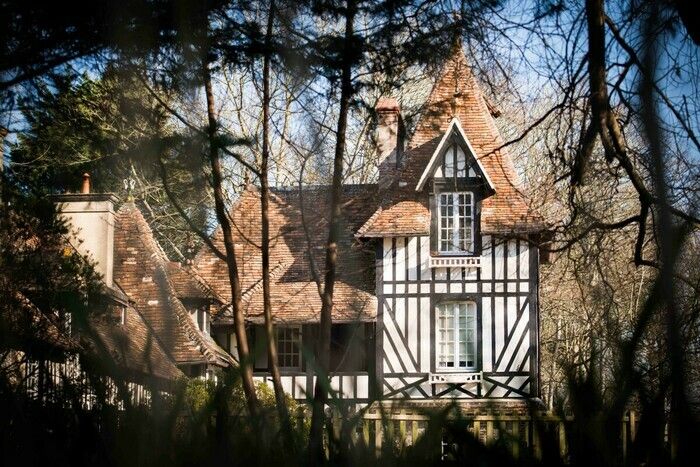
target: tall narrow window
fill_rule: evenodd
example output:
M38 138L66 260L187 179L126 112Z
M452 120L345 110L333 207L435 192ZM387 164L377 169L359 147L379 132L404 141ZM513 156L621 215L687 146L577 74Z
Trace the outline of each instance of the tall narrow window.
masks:
M474 247L474 212L473 194L470 192L459 192L455 193L439 193L439 252L448 254L473 253Z
M279 367L288 370L301 370L301 326L278 326L276 330L278 357Z
M455 144L446 151L444 158L444 177L451 178L455 176L458 178L462 178L467 177L466 155L459 145Z
M450 303L437 306L437 370L475 370L477 366L476 361L476 307L474 303Z

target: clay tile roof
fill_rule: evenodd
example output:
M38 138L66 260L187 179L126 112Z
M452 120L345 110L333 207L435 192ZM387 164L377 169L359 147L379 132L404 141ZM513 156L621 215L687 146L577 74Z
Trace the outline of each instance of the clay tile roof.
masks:
M216 295L209 285L191 268L178 262L168 261L167 266L168 275L175 289L178 298L183 299L217 299Z
M82 339L85 347L100 357L106 357L110 359L101 358L97 360L103 364L108 361L116 367L118 371L139 377L152 377L171 381L176 380L184 376L164 350L154 332L137 310L132 307L127 307L124 324L120 324L121 316L121 306L110 306L104 314L97 315L90 320L91 332L85 334Z
M152 329L168 354L177 364L194 363L210 363L216 365L225 366L234 361L226 352L219 348L209 335L198 330L178 296L169 273L168 260L154 238L151 230L138 208L132 203L124 203L116 214L114 246L115 250L114 273L115 282L124 290L138 311Z
M131 308L127 311L125 324L120 324L121 310L120 303L105 294L100 301L105 307L99 306L88 316L87 329L81 328L71 335L56 315L43 313L25 295L18 295L17 299L20 306L15 312L4 315L4 323L11 326L13 345L19 350L27 351L35 358L61 358L63 352L76 352L98 364L99 369L113 376L122 377L128 375L142 380L154 378L169 381L176 380L184 375L164 351L154 334L137 311ZM61 351L56 353L52 349Z
M300 204L302 199L313 251L314 261L321 276L324 262L329 210L329 187L307 187L299 197L298 189L274 189L271 195L270 214L272 308L275 321L292 323L313 322L319 319L321 303L309 265L307 243L302 222ZM343 231L339 245L338 275L334 291L333 319L338 322L376 319L374 247L355 240L354 234L376 209L376 185L344 185L342 227ZM239 271L242 283L244 312L249 321L260 323L263 319L262 300L260 234L260 198L258 190L250 186L241 195L232 213ZM231 296L226 264L205 247L198 253L193 266L212 288L229 302ZM220 229L213 235L214 243L223 249ZM217 319L222 320L229 319L225 311Z
M23 351L35 358L50 358L54 355L60 357L63 352L81 350L80 342L65 332L65 326L57 315L51 312L46 313L41 311L24 293L16 292L9 303L0 308L0 337L3 349L10 348Z
M446 63L423 108L415 131L410 140L400 168L395 171L393 183L389 184L383 194L380 210L359 230L358 235L368 237L399 236L429 233L430 216L426 193L415 192L415 187L430 159L453 118L457 118L476 153L477 157L495 186L495 194L483 199L481 215L481 228L483 233L503 233L537 231L543 230L544 224L540 215L531 208L529 201L522 188L509 154L505 149L500 149L503 141L491 115L490 110L470 69L462 49L458 47L453 55Z

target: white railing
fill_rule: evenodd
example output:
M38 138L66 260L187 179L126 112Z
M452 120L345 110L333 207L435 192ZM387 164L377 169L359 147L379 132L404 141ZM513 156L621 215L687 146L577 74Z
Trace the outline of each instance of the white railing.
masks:
M478 256L474 257L452 257L448 256L442 257L435 257L431 256L429 260L429 268L446 267L453 267L476 268L480 268L481 264L481 257Z

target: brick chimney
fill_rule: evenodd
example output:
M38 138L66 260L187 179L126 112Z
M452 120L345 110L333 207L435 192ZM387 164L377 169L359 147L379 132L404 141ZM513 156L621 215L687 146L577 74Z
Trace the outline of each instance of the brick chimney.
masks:
M96 271L102 275L104 283L109 287L113 287L114 235L115 221L114 204L117 200L116 195L109 193L90 193L90 178L89 174L84 174L80 193L65 194L53 196L58 204L60 213L71 226L71 243L81 254L90 257L95 263Z
M395 169L401 162L401 158L403 151L403 124L400 113L400 108L396 99L388 97L381 97L374 108L377 114L376 147L377 145L377 161L379 169L379 184L387 183L392 176Z

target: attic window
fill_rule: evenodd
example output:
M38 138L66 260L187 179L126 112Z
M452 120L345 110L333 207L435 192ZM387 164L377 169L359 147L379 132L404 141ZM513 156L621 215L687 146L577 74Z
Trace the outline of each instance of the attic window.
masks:
M457 177L458 178L463 178L467 176L466 156L463 150L458 144L455 144L445 152L444 168L444 177L449 178Z
M120 309L120 325L124 325L126 324L127 312L127 307L125 306L121 306Z

